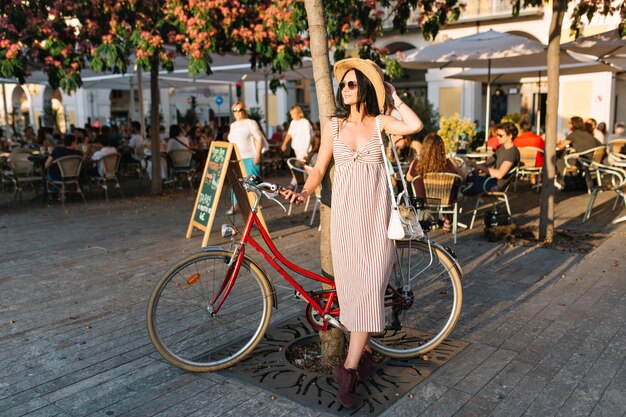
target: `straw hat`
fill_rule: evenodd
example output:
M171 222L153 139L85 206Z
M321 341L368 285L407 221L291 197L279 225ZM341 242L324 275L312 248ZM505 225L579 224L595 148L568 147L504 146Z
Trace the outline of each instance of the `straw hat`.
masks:
M341 81L347 72L353 69L359 70L365 77L369 79L375 89L380 112L384 112L385 98L384 76L381 68L377 64L370 60L355 58L348 58L336 62L334 66L334 73L337 80Z

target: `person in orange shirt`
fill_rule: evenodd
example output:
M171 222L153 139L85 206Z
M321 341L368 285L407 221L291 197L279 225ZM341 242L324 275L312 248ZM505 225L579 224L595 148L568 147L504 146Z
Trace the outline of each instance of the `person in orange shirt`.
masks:
M488 134L489 132L487 143L488 148L491 148L494 152L500 145L498 138L496 134L497 129L494 127L490 128Z
M522 132L514 141L514 145L518 148L530 146L545 150L545 143L542 137L532 132L532 127L529 121L523 120L520 125ZM539 167L543 166L543 153L537 153L535 164L535 167Z
M545 148L545 143L542 137L532 132L532 127L531 123L526 120L523 120L520 125L522 132L514 141L514 144L518 149L522 147L535 147L544 150ZM536 156L535 167L539 167L543 166L543 153L538 152ZM532 185L535 185L537 181L535 173L530 176L530 181Z

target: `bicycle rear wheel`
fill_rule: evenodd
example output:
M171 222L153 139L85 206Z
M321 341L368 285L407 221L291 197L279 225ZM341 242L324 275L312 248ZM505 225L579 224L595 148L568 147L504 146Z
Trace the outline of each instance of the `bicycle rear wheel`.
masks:
M373 348L391 357L400 358L414 357L432 350L444 340L452 331L460 314L462 301L461 270L451 255L440 246L421 241L397 241L396 246L397 257L385 296L386 327L384 332L372 335L371 342Z
M222 249L196 254L180 262L164 275L152 293L148 306L147 323L150 337L157 351L169 362L185 370L196 372L216 371L233 365L253 350L264 335L270 321L272 304L272 291L264 273L253 261L245 257L233 287L219 310L214 312L218 303L210 304L216 295L219 303L227 278L231 253Z

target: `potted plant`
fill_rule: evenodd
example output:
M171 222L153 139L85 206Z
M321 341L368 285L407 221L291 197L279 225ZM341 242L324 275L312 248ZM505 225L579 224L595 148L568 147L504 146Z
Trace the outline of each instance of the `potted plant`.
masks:
M447 153L455 153L459 150L468 149L463 147L464 145L468 147L476 135L475 124L468 118L461 118L457 112L449 118L441 117L440 122L440 127L437 133L443 139Z

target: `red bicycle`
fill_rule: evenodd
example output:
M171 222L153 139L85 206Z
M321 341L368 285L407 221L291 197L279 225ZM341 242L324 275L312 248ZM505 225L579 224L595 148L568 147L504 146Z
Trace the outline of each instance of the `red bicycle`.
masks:
M284 286L277 288L272 278L258 262L245 254L249 245L260 254L295 291L295 297L306 302L305 315L311 326L320 331L326 330L329 325L345 330L339 320L340 310L333 281L290 262L279 251L261 225L257 215L259 201L264 197L284 207L278 200L279 186L268 183L255 184L252 177L240 180L246 191L254 193L256 198L239 240L234 239L238 232L233 225L222 225L222 236L231 238L231 249L219 247L204 247L201 252L180 261L163 276L152 293L148 304L147 323L150 337L157 351L169 362L185 370L197 372L216 371L233 365L251 352L263 337L269 324L273 308L280 321L294 314L293 309L278 309L279 289L284 294ZM397 242L395 263L385 295L386 327L383 332L371 336L371 344L374 349L387 356L398 358L414 357L434 349L451 333L460 315L462 299L462 270L450 250L430 240L427 235L421 240ZM253 227L257 228L269 252L250 235ZM290 273L304 277L308 283L299 283ZM317 283L326 284L322 290Z

